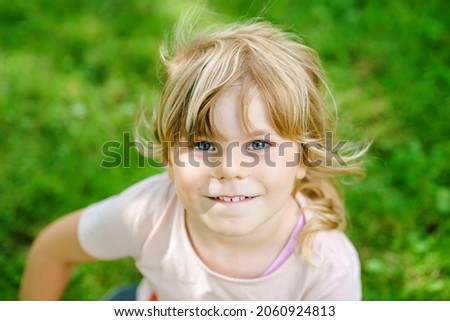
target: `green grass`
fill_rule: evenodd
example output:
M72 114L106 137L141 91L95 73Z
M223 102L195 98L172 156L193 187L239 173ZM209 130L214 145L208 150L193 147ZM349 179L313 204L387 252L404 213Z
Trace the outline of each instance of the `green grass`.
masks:
M448 163L450 156L449 130L450 46L448 7L446 1L362 1L350 0L322 1L281 1L261 2L210 0L208 6L229 20L261 14L273 22L300 33L308 44L320 53L340 109L341 136L359 141L370 139L374 141L367 159L368 176L362 183L345 188L350 221L349 234L361 256L365 300L450 300L450 167ZM131 153L131 168L101 169L101 145L110 140L121 140L122 132L133 132L137 113L142 105L148 107L161 86L158 80L158 45L180 14L196 1L55 1L0 0L0 283L2 287L0 299L15 300L30 242L44 226L57 217L118 192L133 183L156 172L151 166L137 168L138 153ZM130 259L117 262L101 262L77 267L64 299L96 300L115 284L140 279Z

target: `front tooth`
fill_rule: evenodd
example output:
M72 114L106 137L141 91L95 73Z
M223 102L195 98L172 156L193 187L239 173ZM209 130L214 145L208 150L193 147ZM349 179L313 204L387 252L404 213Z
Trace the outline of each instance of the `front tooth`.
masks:
M240 201L245 200L245 196L242 196L240 197L239 198Z
M237 197L233 197L232 200L234 202L236 202L240 201L240 197L236 196Z
M223 200L226 202L230 202L231 200L231 198L229 197L223 197Z

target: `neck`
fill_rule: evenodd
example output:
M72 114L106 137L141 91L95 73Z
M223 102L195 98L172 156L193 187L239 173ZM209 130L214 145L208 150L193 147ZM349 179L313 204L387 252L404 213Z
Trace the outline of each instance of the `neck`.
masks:
M252 278L260 276L274 260L285 246L299 218L300 212L296 202L290 209L280 215L276 215L272 217L256 230L249 234L236 236L221 235L205 227L203 223L189 215L186 215L186 227L192 246L203 263L216 272L232 277L245 278Z

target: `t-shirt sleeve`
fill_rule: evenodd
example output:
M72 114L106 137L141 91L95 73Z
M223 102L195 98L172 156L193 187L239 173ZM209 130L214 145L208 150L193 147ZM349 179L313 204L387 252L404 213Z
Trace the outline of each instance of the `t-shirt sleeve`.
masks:
M325 231L317 233L318 240L316 250L320 255L320 279L315 282L308 293L306 300L333 301L357 301L362 299L360 268L360 263L358 253L348 238L341 231Z
M93 204L85 208L82 212L78 227L78 238L83 249L93 257L104 260L124 258L125 257L137 257L139 253L145 234L150 233L154 221L157 220L157 216L162 205L165 201L164 197L170 187L170 183L165 173L148 178L130 187L119 194ZM145 223L145 228L143 228L141 223Z

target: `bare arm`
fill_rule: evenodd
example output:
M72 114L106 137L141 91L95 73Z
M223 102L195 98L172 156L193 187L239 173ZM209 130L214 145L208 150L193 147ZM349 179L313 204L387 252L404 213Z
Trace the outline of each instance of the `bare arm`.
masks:
M94 261L95 260L82 249L78 240L77 231L78 222L82 211L80 210L64 216L58 219L45 228L32 244L22 280L19 298L22 300L57 300L61 298L65 288L70 278L73 265L77 263Z

